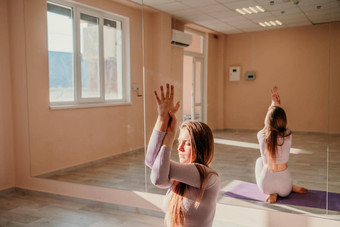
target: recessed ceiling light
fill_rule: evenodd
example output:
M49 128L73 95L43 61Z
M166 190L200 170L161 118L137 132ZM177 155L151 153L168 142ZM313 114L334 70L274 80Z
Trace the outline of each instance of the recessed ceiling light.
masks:
M256 6L256 8L262 12L266 11L260 6Z
M243 11L249 14L252 14L252 12L246 8L242 8Z
M259 25L263 27L267 27L266 26L264 23L260 22L259 21Z
M279 25L282 25L282 22L278 20L274 21Z
M251 7L239 9L235 9L235 11L243 15L248 14L258 13L265 12L265 10L260 6L254 6L256 7Z
M274 22L272 21L271 21L268 22L274 26L278 25Z
M249 7L250 10L255 13L258 13L258 11L252 7Z
M239 9L236 9L237 12L243 15L247 14L246 13Z
M281 21L277 20L273 21L271 21L259 22L258 24L263 27L268 27L282 25L283 23Z

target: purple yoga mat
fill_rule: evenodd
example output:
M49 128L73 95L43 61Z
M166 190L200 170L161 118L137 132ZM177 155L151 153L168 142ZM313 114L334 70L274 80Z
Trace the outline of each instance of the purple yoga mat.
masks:
M324 191L312 190L308 190L307 194L300 194L292 192L289 196L285 197L278 197L276 204L283 204L301 206L316 208L322 209L326 209L326 192ZM252 200L261 201L265 202L267 195L260 191L256 184L248 183L244 183L242 182L233 187L232 189L224 193L224 196L234 197L235 198ZM340 211L340 194L328 192L328 210Z

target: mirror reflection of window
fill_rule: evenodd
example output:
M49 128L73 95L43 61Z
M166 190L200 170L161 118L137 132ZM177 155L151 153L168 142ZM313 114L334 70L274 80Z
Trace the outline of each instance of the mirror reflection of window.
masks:
M105 104L126 103L130 101L129 89L130 71L130 57L128 52L129 48L129 23L127 18L119 15L112 15L108 12L104 13L91 8L82 7L66 2L60 1L60 3L48 2L48 8L47 13L48 21L47 25L48 29L49 59L50 89L50 98L51 106L65 106L69 105L78 106L83 106L87 103Z
M123 42L122 38L122 23L119 21L115 21L107 19L104 19L104 32L103 30L104 36L104 55L105 65L104 70L105 76L104 81L105 79L105 100L109 100L122 99L123 97L123 51L122 46Z
M81 98L99 98L101 94L100 93L100 74L99 57L100 53L99 38L99 18L89 15L80 12L80 38L81 70Z
M74 87L74 78L73 74L74 70L74 66L73 27L73 8L49 3L47 5L47 18L48 40L49 66L50 88L50 102L66 102L75 100Z

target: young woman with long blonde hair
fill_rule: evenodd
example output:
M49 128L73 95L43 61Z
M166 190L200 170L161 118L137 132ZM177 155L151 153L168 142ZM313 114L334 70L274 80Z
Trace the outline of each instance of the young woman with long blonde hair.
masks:
M307 189L292 184L292 178L288 168L288 163L291 145L292 143L292 132L287 127L287 119L285 111L281 106L280 97L278 93L278 88L274 87L271 92L272 103L267 112L265 119L265 127L258 132L257 136L260 146L261 157L256 160L255 172L257 184L260 190L266 194L268 194L266 201L272 203L276 202L278 196L285 197L289 195L292 191L298 193L306 193Z
M197 121L187 121L181 124L178 140L178 152L180 163L170 160L170 155L176 134L177 127L177 122L175 114L179 108L179 101L175 106L173 101L174 93L174 87L167 84L165 93L162 85L160 88L161 92L160 98L155 90L155 94L158 107L158 117L152 134L149 143L145 160L146 165L151 168L151 180L154 185L161 188L169 188L165 197L166 211L165 223L169 226L212 226L213 220L215 213L217 196L220 188L220 179L217 173L212 169L209 166L213 159L214 151L214 146L213 135L210 128L204 123Z

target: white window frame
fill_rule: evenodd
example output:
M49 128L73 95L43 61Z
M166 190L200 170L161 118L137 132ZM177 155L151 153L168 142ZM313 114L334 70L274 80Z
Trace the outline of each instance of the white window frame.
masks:
M124 16L98 9L87 5L61 0L48 0L47 3L55 4L72 8L73 15L73 51L74 55L73 62L74 90L74 94L75 100L68 102L50 102L50 108L53 109L78 108L102 106L106 106L127 105L131 104L130 73L130 42L129 35L130 33L129 18ZM100 98L81 98L81 64L80 41L80 14L82 13L99 18L99 63L100 85ZM104 39L103 34L103 19L118 21L122 22L122 88L123 98L118 100L105 100L104 52L104 48L103 43Z

